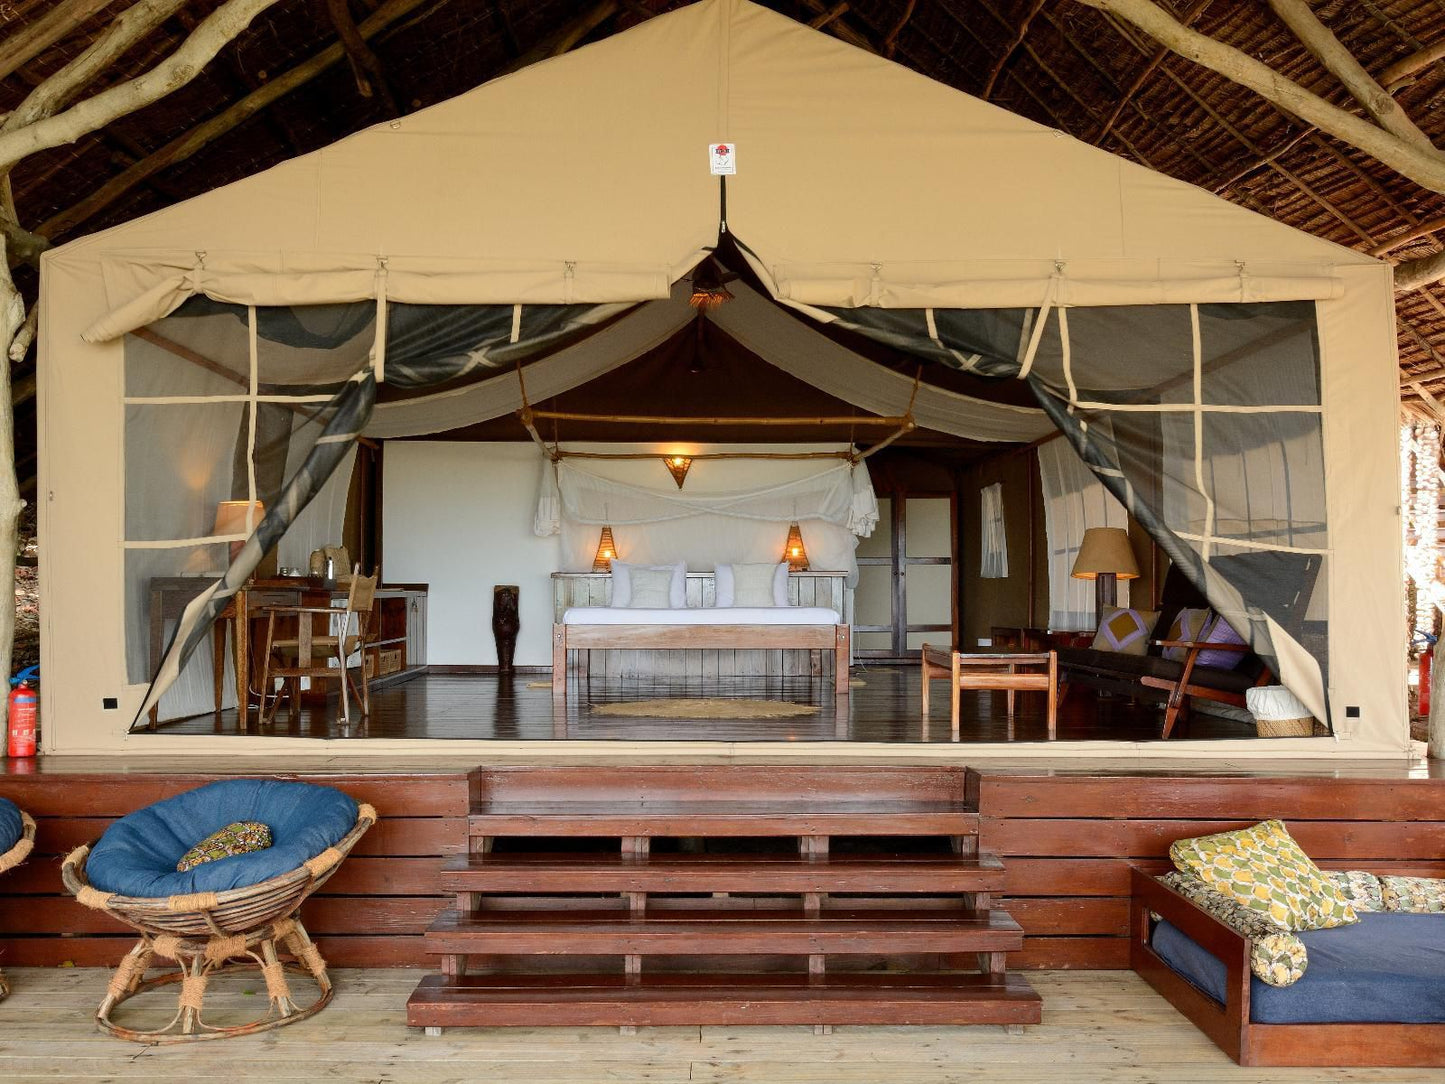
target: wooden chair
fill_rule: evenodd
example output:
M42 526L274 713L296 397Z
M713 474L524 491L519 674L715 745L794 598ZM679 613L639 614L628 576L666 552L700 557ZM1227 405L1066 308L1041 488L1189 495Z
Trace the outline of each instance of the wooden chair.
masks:
M1156 640L1153 645L1162 649L1186 649L1186 654L1179 676L1173 679L1146 675L1138 679L1141 685L1164 691L1168 694L1165 706L1165 722L1161 738L1168 739L1177 721L1182 717L1187 717L1189 698L1205 699L1242 708L1247 705L1243 691L1217 688L1195 681L1197 657L1204 651L1232 652L1243 655L1252 651L1248 645L1199 641ZM1255 681L1256 685L1269 684L1273 677L1268 667L1264 667Z
M369 685L363 657L359 691L347 665L347 658L368 643L377 576L361 577L358 564L353 571L345 607L267 606L268 619L261 678L263 724L272 722L279 708L281 693L275 692L269 713L265 708L264 699L271 691L273 678L285 678L285 691L290 698L293 720L299 713L300 678L339 681L343 724L350 726L349 693L356 696L364 718L370 714ZM296 636L280 638L276 636L278 618L296 618ZM320 615L329 619L326 634L317 635L313 624Z

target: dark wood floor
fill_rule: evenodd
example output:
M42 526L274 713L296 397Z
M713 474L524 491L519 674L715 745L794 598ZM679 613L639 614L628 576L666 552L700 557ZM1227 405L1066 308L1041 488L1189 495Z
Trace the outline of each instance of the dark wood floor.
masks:
M161 734L261 734L286 737L547 740L768 741L951 742L946 682L935 682L931 716L926 728L922 719L917 667L882 667L855 671L855 686L842 715L837 712L830 683L808 678L744 678L707 681L621 680L573 683L566 706L554 711L547 675L425 675L373 692L371 717L343 729L334 695L325 707L304 708L294 722L284 704L273 726L259 729L253 715L249 730L240 731L235 710L162 724ZM1104 740L1147 741L1161 737L1162 712L1121 698L1100 698L1088 689L1075 688L1059 711L1058 741ZM769 719L662 719L596 715L590 709L601 703L683 697L768 698L813 705L819 709L815 715ZM965 693L961 706L961 742L1043 741L1047 737L1042 694L1020 694L1011 731L1002 693ZM1176 737L1202 739L1254 737L1253 725L1198 714L1175 729Z

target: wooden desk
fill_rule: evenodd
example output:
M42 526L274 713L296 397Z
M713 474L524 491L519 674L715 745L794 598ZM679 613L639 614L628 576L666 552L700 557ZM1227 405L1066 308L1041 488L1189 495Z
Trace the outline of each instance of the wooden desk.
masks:
M963 689L1006 691L1009 734L1012 738L1016 691L1043 691L1047 697L1048 739L1055 740L1057 728L1057 657L1055 652L1019 653L1007 652L966 653L925 645L921 650L922 710L925 735L929 717L931 680L938 677L948 678L951 686L951 731L954 742L960 740L960 694Z

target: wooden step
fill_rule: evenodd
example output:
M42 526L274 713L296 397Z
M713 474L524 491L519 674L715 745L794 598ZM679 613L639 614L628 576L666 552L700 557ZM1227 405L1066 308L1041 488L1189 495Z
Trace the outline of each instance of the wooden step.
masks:
M927 856L825 857L667 854L663 855L489 853L453 855L442 868L441 886L444 891L518 894L563 892L588 893L646 892L651 893L777 893L836 892L881 894L902 893L1002 893L1005 876L1002 864L996 857Z
M540 1025L941 1024L1035 1024L1041 1021L1041 999L1022 976L937 973L907 974L864 972L811 977L803 974L650 974L631 984L623 975L478 975L449 979L436 975L425 976L407 1003L407 1024L418 1027Z
M633 917L617 910L571 908L563 910L490 909L463 913L450 911L439 914L424 937L427 952L440 955L531 954L563 955L746 954L884 954L1010 952L1022 949L1022 928L1004 912L954 909L836 909L809 918L798 911L718 909L690 909L684 914L662 912Z
M468 823L471 836L573 836L596 837L631 836L696 837L719 836L814 836L977 835L978 815L962 802L931 800L853 800L833 799L770 799L765 803L741 801L667 800L639 802L535 801L483 801L475 803Z

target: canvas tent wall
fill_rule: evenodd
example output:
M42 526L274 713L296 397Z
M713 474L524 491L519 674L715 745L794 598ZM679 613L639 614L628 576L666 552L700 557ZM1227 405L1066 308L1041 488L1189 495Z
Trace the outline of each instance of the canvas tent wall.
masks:
M253 177L46 254L42 275L41 463L46 748L75 751L119 748L145 688L127 679L124 659L125 439L123 332L154 322L195 293L245 307L377 301L439 305L613 305L660 300L717 238L722 207L718 179L708 174L708 145L726 140L737 148L738 174L727 179L726 225L776 298L820 312L867 305L868 311L1016 309L1305 302L1314 308L1318 348L1320 445L1329 527L1320 596L1327 600L1333 659L1326 692L1340 742L1271 743L1270 749L1398 755L1407 747L1396 484L1397 390L1390 271L1376 261L1297 232L968 97L741 0L709 0ZM146 748L204 751L210 740L146 738ZM1265 752L1251 743L1221 743L1190 754L1231 756ZM290 743L266 739L256 749L282 753ZM1118 745L1068 750L1117 755Z

